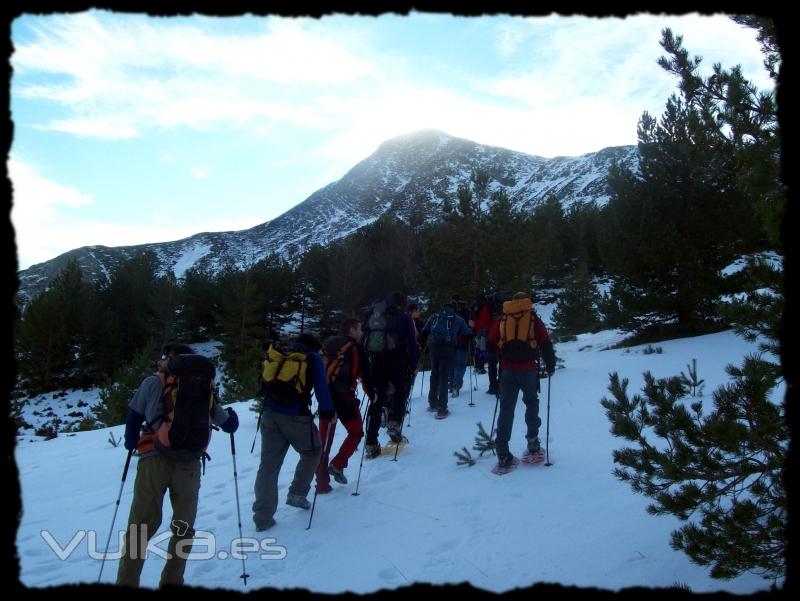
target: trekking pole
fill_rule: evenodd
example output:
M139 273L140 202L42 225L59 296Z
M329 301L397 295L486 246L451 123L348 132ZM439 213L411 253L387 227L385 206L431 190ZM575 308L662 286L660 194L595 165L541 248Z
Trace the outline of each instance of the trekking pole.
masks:
M237 514L239 534L239 540L243 540L242 531L241 516L240 507L238 485L238 473L236 463L235 443L234 438L234 433L230 432L230 439L233 467L233 472L235 488L237 510ZM243 580L245 587L249 576L246 572L245 559L245 555L242 553L242 564L243 570L240 576Z
M419 388L419 398L425 398L421 395L425 389L425 371L423 368L422 373L422 382ZM426 346L424 351L422 355L422 367L425 367L425 356L428 351L428 347Z
M496 419L500 396L498 391L495 396L496 396L496 402L494 411L492 424L490 432L490 440L492 439L494 431L495 421ZM492 449L492 453L496 455L495 449L493 444Z
M406 413L408 416L408 427L411 427L411 413L410 411L411 397L413 394L413 390L415 383L417 372L415 372L411 382L411 385L409 389L408 397L406 403ZM403 425L401 423L401 434Z
M133 449L128 451L128 452L123 472L118 496L116 500L115 510L113 515L111 527L107 541L106 547L106 551L103 555L98 582L99 584L101 581L103 569L110 542L110 539L112 534L120 502L123 489L130 463L131 457L133 453Z
M363 389L363 386L362 388L363 392L359 407L359 412L361 412L363 408L364 400L366 397L366 390Z
M413 390L417 376L419 372L422 362L422 353L420 355L417 366L412 378L411 383L409 390L409 397L407 401L408 427L411 427L411 416L410 407L411 397L413 394ZM401 430L402 432L402 425Z
M546 461L545 466L551 466L552 464L549 460L549 425L550 403L550 389L551 377L552 376L548 375L548 384L547 407L547 416L546 439Z
M262 408L258 416L256 432L255 433L253 442L251 446L250 452L252 455L254 448L255 444L260 428L260 423L262 418L263 410L264 412L263 405L262 404Z
M470 381L470 399L469 406L474 406L473 397L473 371L474 355L472 352L472 346L470 343L470 377L469 375ZM477 390L477 387L474 388Z
M366 446L365 439L362 444L362 450L361 461L359 467L356 489L352 496L359 496L358 490L360 483L361 472L363 465ZM366 426L365 426L369 411L373 402L371 398L367 405L367 412L364 413L362 428L366 431Z
M327 457L329 456L332 445L334 431L337 420L335 416L329 423L328 431L326 434L326 443L323 447L323 452L322 457L327 461ZM314 513L318 492L318 488L315 487L315 491L308 525L306 530L310 529ZM324 468L327 469L327 464Z
M392 461L396 462L400 444L403 439L402 432L405 420L401 421L400 433L399 431L400 436L400 440L395 446L395 452L394 457ZM405 405L405 409L408 413L408 409L410 402L410 393L406 400Z

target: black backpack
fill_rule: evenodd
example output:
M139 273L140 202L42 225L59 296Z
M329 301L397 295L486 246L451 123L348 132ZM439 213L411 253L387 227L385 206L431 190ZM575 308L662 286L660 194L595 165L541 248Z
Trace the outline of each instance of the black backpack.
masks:
M430 343L437 346L454 345L454 338L453 331L454 329L455 315L452 310L442 309L432 317L430 332Z
M364 327L365 333L365 340L364 345L367 351L371 353L390 351L397 349L399 345L398 320L398 310L394 305L390 305L385 301L380 301L374 305L371 311L366 318Z
M212 429L212 418L215 399L213 385L215 374L214 364L209 358L194 354L182 354L169 361L166 374L166 383L163 395L163 415L156 432L154 443L156 450L170 458L186 460L203 457L210 441Z

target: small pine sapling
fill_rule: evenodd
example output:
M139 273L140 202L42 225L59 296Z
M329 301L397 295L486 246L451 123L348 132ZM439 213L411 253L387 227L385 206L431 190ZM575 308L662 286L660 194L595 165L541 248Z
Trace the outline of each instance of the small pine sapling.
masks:
M476 462L466 447L462 447L462 451L456 451L452 454L457 457L458 460L457 465L464 465L473 466Z
M481 422L478 422L477 425L479 429L475 438L475 442L473 449L479 452L482 457L484 453L493 452L495 445L490 434L486 432Z

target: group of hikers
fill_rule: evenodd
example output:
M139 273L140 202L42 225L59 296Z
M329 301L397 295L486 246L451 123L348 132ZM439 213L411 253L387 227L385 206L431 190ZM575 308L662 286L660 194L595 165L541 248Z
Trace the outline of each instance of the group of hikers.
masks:
M312 509L307 497L316 476L315 495L332 492L331 480L347 485L345 470L364 437L363 457L370 460L382 455L378 435L383 426L392 444L408 442L402 433L411 391L423 357L427 352L430 363L429 411L439 420L449 416L448 398L460 394L471 348L476 371L489 374L489 393L497 396L499 412L493 441L497 457L496 473L504 473L519 461L508 449L519 391L525 404L526 444L523 460L537 462L545 459L538 435L540 426L538 393L540 372L550 378L555 371L555 354L545 326L534 310L530 293L509 295L501 291L483 296L470 308L457 295L423 322L417 304L407 305L405 295L396 292L374 304L363 318L344 318L339 334L323 341L310 332L301 332L284 350L268 346L258 376L264 405L258 419L262 445L252 510L257 533L273 527L278 503L278 476L290 446L300 455L286 498L286 504L303 509ZM168 344L163 347L156 374L144 380L130 402L124 442L130 458L135 449L139 458L131 508L117 575L117 585L138 586L144 559L143 549L161 524L163 496L169 488L173 513L167 559L159 585L182 584L186 558L191 550L201 473L212 428L218 428L232 436L240 424L234 410L220 407L215 391L213 364L184 344ZM331 446L338 421L347 433L335 455ZM364 423L357 391L359 382L368 401ZM316 398L319 427L313 422L312 395Z

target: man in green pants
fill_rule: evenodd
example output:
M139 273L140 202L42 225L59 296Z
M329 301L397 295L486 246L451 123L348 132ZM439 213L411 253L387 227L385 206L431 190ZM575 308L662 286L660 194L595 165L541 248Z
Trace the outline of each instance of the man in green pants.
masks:
M193 354L192 348L182 344L172 343L164 346L157 364L157 373L143 380L130 402L125 437L125 448L129 450L137 449L138 464L127 530L123 543L123 553L119 563L116 585L138 587L146 553L147 544L161 525L164 493L168 490L173 513L170 525L172 533L168 545L168 558L162 571L159 586L183 583L186 560L191 550L200 487L201 465L200 457L189 459L177 459L166 455L156 449L156 433L165 416L164 391L174 384L172 376L168 374L168 366L178 355ZM232 409L223 410L215 401L211 408L211 422L230 434L238 428L238 417ZM147 423L147 432L140 435L142 423Z

